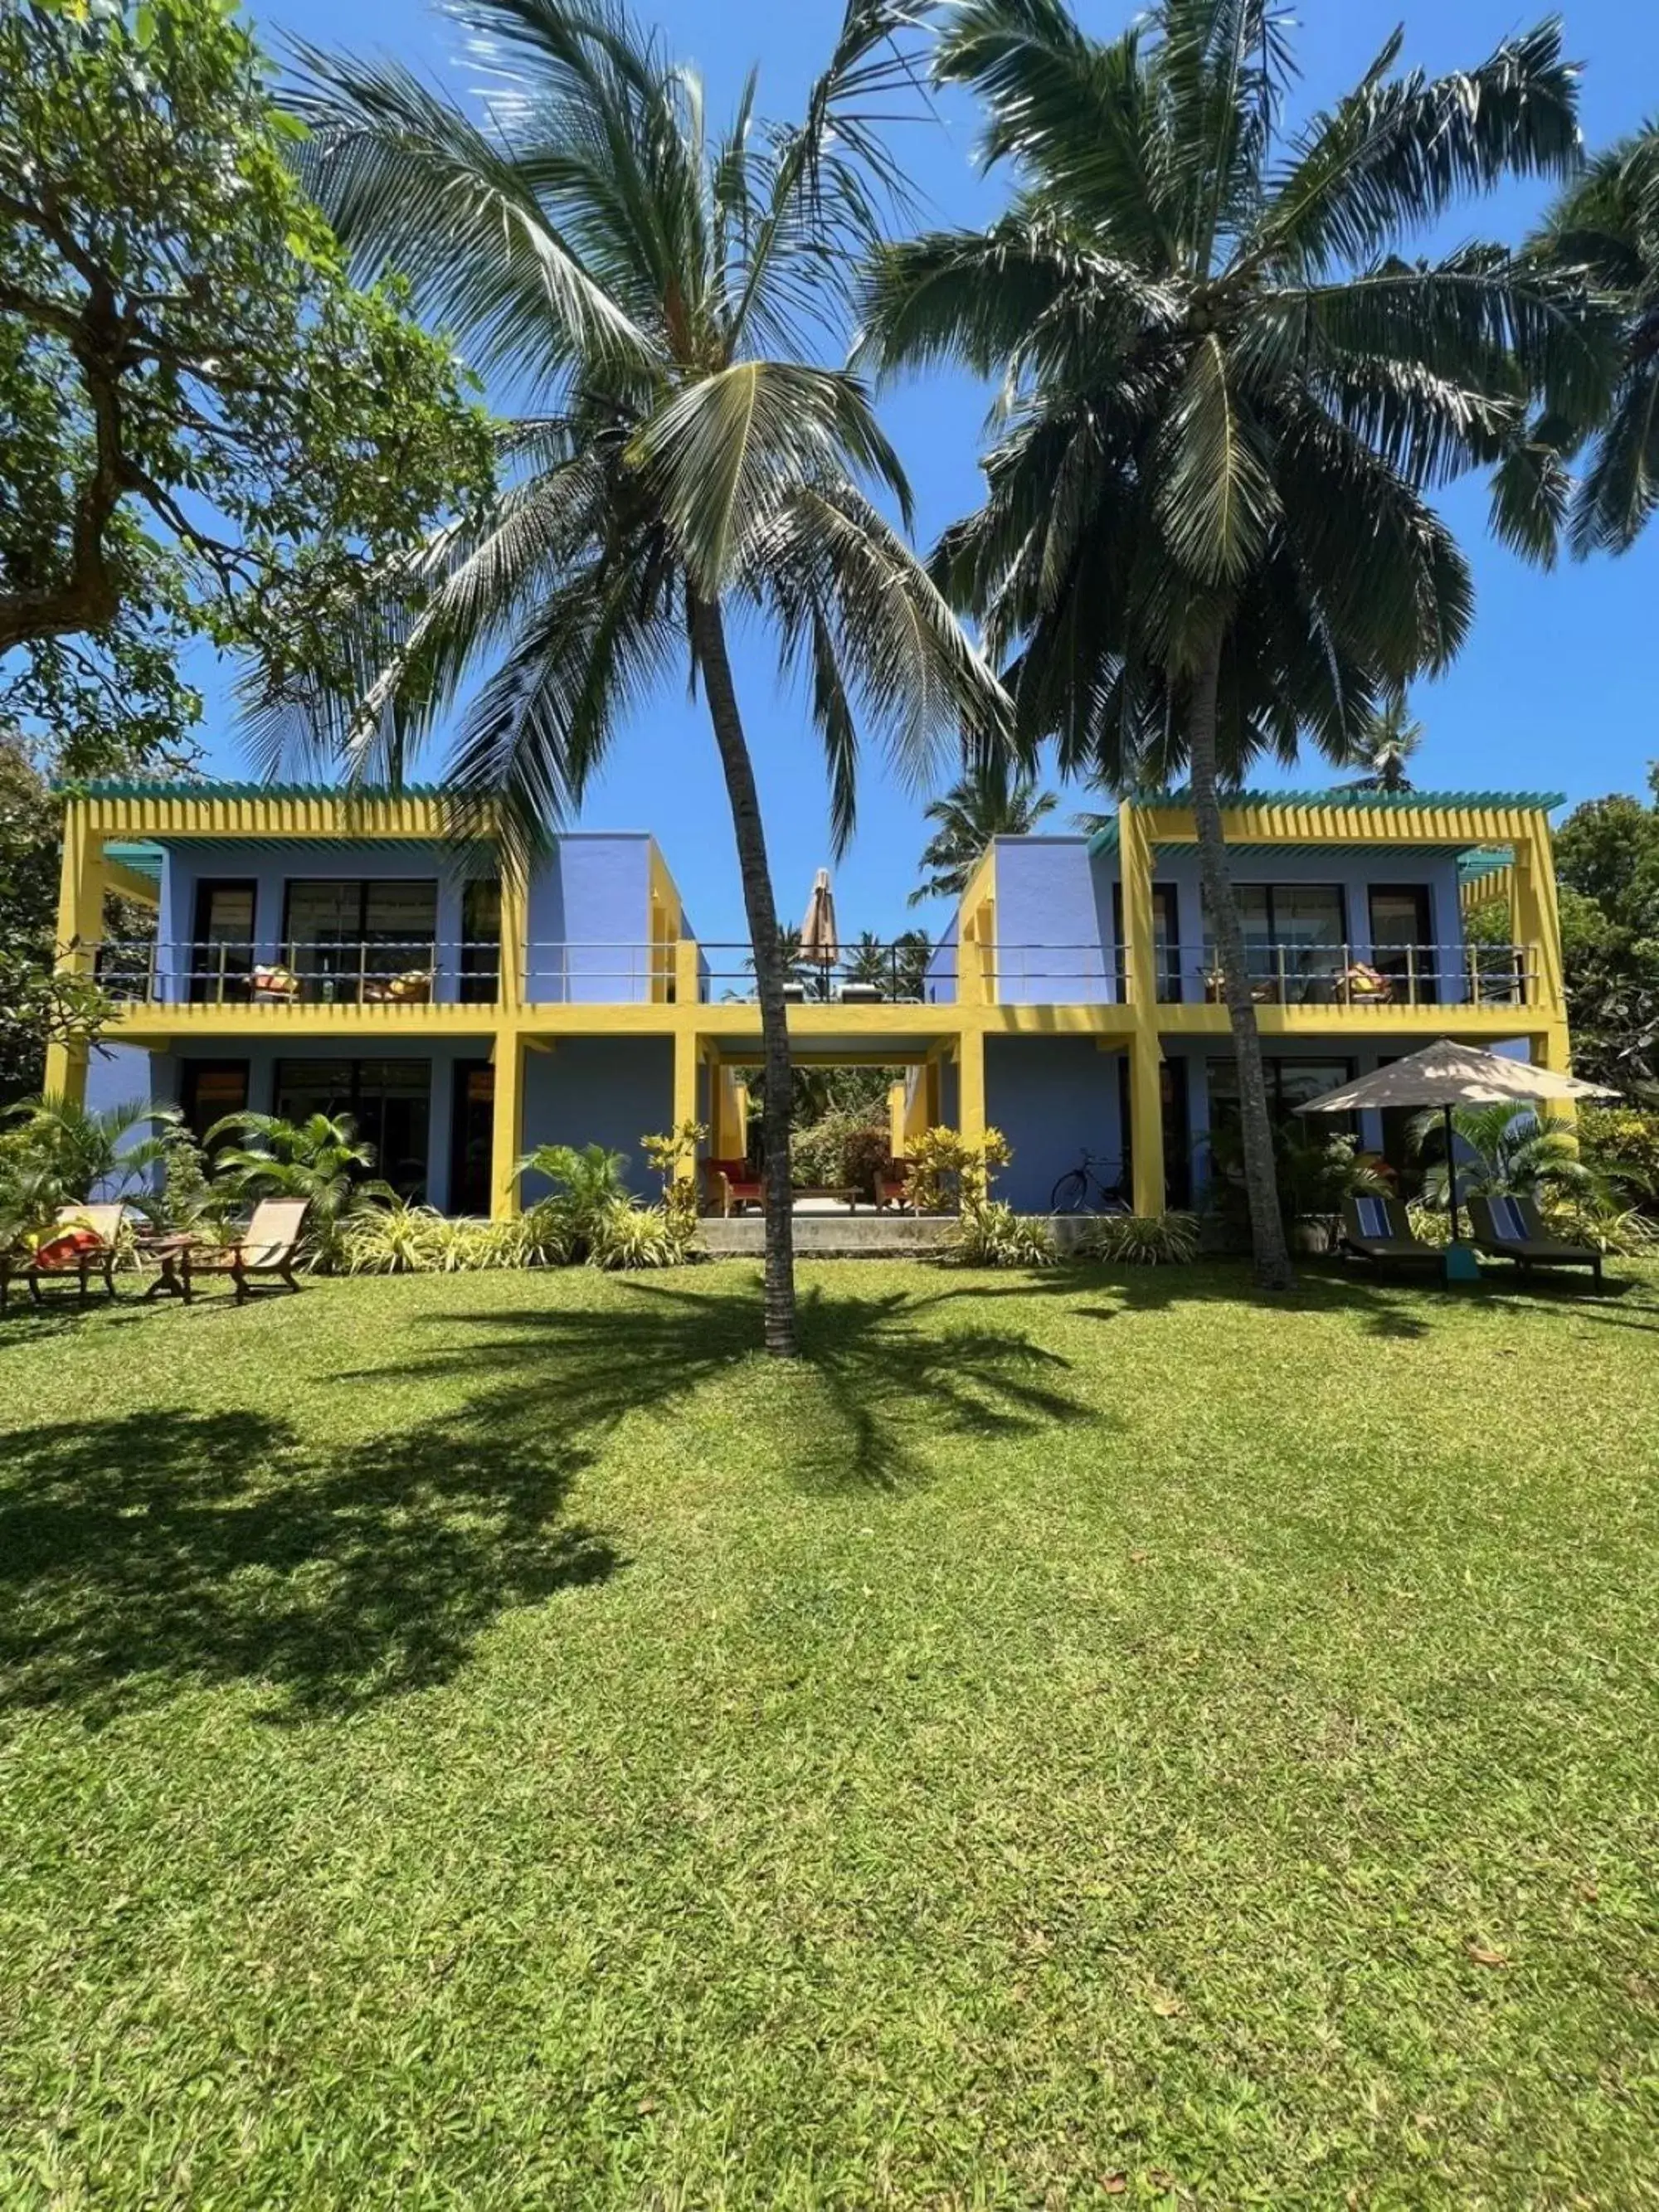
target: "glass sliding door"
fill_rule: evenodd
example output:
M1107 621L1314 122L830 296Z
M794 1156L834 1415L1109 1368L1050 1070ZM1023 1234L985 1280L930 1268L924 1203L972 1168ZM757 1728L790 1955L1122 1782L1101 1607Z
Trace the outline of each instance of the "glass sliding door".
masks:
M358 1139L374 1148L374 1164L364 1174L384 1177L404 1197L416 1200L425 1197L429 1161L431 1067L428 1060L284 1059L276 1063L276 1113L283 1119L300 1122L313 1114L350 1117Z
M252 879L202 880L196 886L194 933L189 953L188 996L196 1003L214 1003L247 998L253 964L257 885Z
M1438 1004L1440 997L1436 947L1432 945L1431 904L1428 888L1423 885L1373 886L1369 894L1372 968L1387 980L1393 1001L1408 1005Z
M316 1000L430 997L436 951L437 887L435 879L295 878L287 884L283 940L283 956L299 978L301 996ZM391 989L394 979L410 979L405 992Z
M1339 884L1254 884L1235 886L1253 995L1260 1002L1334 1004L1341 997L1347 932L1344 892ZM1212 931L1206 920L1212 969L1206 994L1214 1000L1221 997Z

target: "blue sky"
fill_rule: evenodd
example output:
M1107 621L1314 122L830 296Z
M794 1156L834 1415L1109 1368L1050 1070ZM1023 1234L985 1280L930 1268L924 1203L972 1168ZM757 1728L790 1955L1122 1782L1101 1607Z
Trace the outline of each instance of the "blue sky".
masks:
M1428 732L1419 781L1441 787L1555 788L1577 799L1613 789L1641 790L1646 762L1659 753L1654 706L1659 605L1659 530L1626 557L1539 574L1488 540L1481 489L1455 486L1442 504L1474 562L1479 607L1472 639L1453 672L1413 699ZM709 941L740 937L744 922L724 791L702 710L672 689L629 726L585 811L587 826L652 829L663 846L700 933ZM1437 70L1468 64L1548 9L1506 0L1303 0L1297 49L1304 76L1296 106L1327 101L1359 75L1399 20L1407 25L1406 61ZM713 114L729 106L750 63L761 65L760 112L791 116L828 49L842 0L647 0L675 52L702 70ZM823 773L802 714L775 686L763 636L739 640L738 678L760 780L780 908L804 908L815 868L828 858ZM883 412L916 489L920 542L976 501L975 457L985 396L965 378L939 374L891 394ZM1659 111L1659 9L1651 0L1565 0L1567 49L1584 64L1583 110L1588 142L1598 146ZM903 789L873 754L862 781L859 837L836 878L842 932L909 927L904 904L926 834L920 795ZM270 42L289 31L323 43L394 52L415 66L441 70L456 48L441 17L407 0L256 0L252 13ZM942 222L977 222L996 204L999 188L974 173L972 110L950 106L937 126L911 127L902 141L909 173ZM1518 187L1459 215L1445 238L1518 234L1538 210L1543 194ZM215 684L207 735L215 766L246 771L246 761ZM1086 26L1109 34L1135 12L1120 0L1078 0Z

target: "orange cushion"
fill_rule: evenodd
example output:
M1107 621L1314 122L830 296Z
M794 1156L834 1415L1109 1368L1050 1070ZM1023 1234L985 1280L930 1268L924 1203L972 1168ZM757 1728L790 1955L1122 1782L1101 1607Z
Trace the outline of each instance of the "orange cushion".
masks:
M34 1266L46 1270L74 1266L84 1256L101 1252L104 1241L90 1228L73 1228L61 1231L39 1248L34 1256Z

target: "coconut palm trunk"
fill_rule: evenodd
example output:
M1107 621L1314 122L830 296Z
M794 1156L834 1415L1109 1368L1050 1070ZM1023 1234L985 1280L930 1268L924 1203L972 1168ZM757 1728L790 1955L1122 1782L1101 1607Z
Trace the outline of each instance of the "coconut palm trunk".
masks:
M1218 636L1206 647L1194 680L1188 720L1189 767L1203 889L1215 938L1237 1064L1242 1143L1255 1272L1262 1288L1277 1291L1292 1288L1295 1279L1278 1200L1276 1166L1260 1036L1238 907L1229 869L1217 784L1217 731L1221 652Z
M798 1350L793 1272L790 1129L793 1082L783 962L758 795L731 670L720 604L692 594L690 612L691 631L731 806L748 927L752 947L762 1034L764 1089L762 1123L765 1153L763 1338L768 1352L793 1358Z

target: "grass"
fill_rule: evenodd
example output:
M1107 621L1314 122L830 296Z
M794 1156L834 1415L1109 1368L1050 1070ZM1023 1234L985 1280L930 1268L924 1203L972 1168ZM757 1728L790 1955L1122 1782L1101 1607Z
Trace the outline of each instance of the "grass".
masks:
M9 2212L155 2208L953 2208L1109 2203L1624 2208L1659 2203L1659 1755L1655 1746L1659 1278L1607 1298L1312 1282L1292 1306L1255 1304L1227 1268L995 1278L860 1263L802 1268L808 1362L781 1371L757 1358L754 1272L736 1265L649 1279L512 1274L316 1285L297 1299L16 1316L0 1325L0 2194Z

